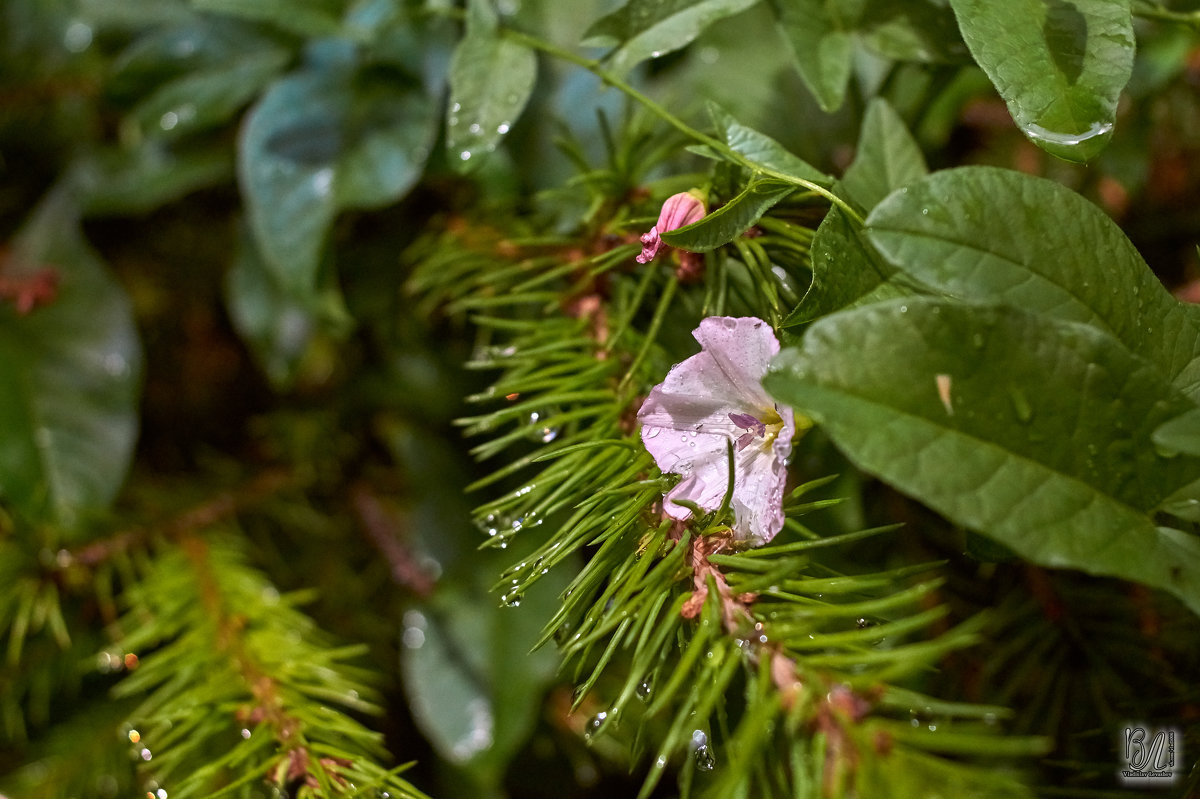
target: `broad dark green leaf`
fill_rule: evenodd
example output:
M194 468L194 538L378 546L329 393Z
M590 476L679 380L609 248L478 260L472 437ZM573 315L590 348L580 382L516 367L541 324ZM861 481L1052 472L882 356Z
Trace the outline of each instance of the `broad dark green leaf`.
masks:
M1064 320L1087 323L1114 335L1128 350L1158 365L1164 377L1193 399L1200 399L1200 362L1195 343L1200 340L1200 308L1179 302L1170 296L1117 225L1089 201L1056 183L1006 170L984 167L966 167L939 172L892 195L867 217L868 237L890 262L922 283L962 300L1001 303Z
M801 347L785 351L773 363L764 385L778 398L813 416L853 461L956 522L987 534L1036 563L1139 581L1172 593L1200 613L1200 538L1157 526L1150 514L1175 490L1200 478L1199 459L1162 457L1150 443L1155 428L1194 406L1150 364L1130 354L1106 333L1089 326L1030 314L1003 306L965 305L946 300L903 298L835 314L809 327Z
M969 60L969 52L961 37L953 12L945 0L866 0L866 7L862 14L860 34L867 46L892 59L925 63L955 63Z
M606 59L608 69L618 75L623 75L639 63L680 49L691 42L713 23L747 9L756 4L759 0L630 0L625 5L597 21L585 32L583 44L587 46L612 46L616 48Z
M315 285L324 237L338 209L377 206L399 199L419 178L437 124L430 99L393 82L370 81L348 70L311 68L277 80L250 112L242 129L238 158L239 177L251 225L264 259L282 288L294 292L311 291Z
M732 116L713 105L709 109L716 126L731 149L765 168L793 177L826 186L832 183L832 178L793 154L772 138L736 121Z
M537 63L535 54L527 48L504 38L498 33L495 15L485 0L473 0L468 18L467 33L455 50L449 71L450 103L446 120L446 139L451 161L465 169L477 166L484 154L495 149L496 144L512 127L528 102L536 81Z
M760 179L752 182L747 188L728 203L695 223L662 234L662 239L669 244L692 252L707 252L731 241L746 231L768 210L797 188L794 184L772 179Z
M1017 0L1001 3L990 0L951 0L962 34L975 59L993 82L1019 127L1039 147L1059 157L1080 162L1093 158L1109 140L1115 119L1118 96L1130 77L1135 47L1130 0Z
M836 111L842 105L851 72L854 44L852 34L862 10L862 1L856 0L774 0L780 29L790 48L800 76L826 112Z
M190 0L197 10L228 15L272 24L281 29L304 36L325 36L337 34L340 30L340 17L344 3L340 0Z
M7 281L27 279L40 270L50 269L57 275L58 289L53 300L21 316L10 301L0 303L0 467L0 497L31 519L71 525L86 511L103 508L112 500L124 479L137 434L137 416L142 357L128 298L82 239L74 206L60 191L44 202L19 234L2 274Z
M874 98L868 105L860 131L855 158L840 182L841 192L862 208L869 210L893 191L925 176L928 172L921 150L902 120L892 107L883 98Z

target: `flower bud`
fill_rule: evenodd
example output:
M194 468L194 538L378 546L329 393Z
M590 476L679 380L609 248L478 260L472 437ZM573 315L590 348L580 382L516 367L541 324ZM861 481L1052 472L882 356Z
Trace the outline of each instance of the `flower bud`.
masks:
M673 195L664 202L656 225L647 233L640 237L643 247L642 252L635 258L638 263L648 263L663 249L668 246L660 239L660 234L674 230L693 223L704 217L706 213L706 208L702 197L699 192L694 190Z

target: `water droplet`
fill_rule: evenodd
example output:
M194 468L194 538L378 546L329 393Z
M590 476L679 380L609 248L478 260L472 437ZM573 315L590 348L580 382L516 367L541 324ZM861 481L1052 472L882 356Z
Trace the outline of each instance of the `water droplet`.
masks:
M76 19L65 28L63 39L63 44L68 51L74 53L80 53L84 51L91 45L93 38L92 28L87 24Z
M1009 386L1009 394L1018 420L1023 423L1028 423L1032 420L1033 412L1032 407L1024 393L1017 385Z
M639 699L645 702L649 700L653 692L653 682L652 677L648 676L643 679L636 689L636 693Z
M463 162L469 160L472 156L471 152L465 150L460 153L460 158Z
M326 167L315 172L312 178L312 186L314 193L320 196L326 196L330 194L333 186L334 172L333 167Z
M460 111L461 107L460 103L455 102L450 109L452 113L456 113Z
M510 129L510 123L501 123L497 128L497 133L501 135L507 134Z
M662 769L666 767L667 761L667 757L660 755L655 762L654 767L658 769Z
M584 732L585 739L589 740L600 731L608 717L608 712L602 710L590 719Z
M905 313L909 310L908 309L907 305L901 305L899 309L900 313Z
M711 772L715 767L715 759L707 745L703 745L696 748L693 753L694 764L697 770L703 772Z
M165 131L169 131L175 128L179 121L178 114L172 111L168 111L161 116L159 122L159 126Z
M1080 133L1056 131L1043 127L1037 124L1027 124L1024 128L1025 133L1031 138L1048 144L1066 148L1075 148L1099 137L1105 136L1111 132L1113 126L1111 122L1094 122L1086 130Z
M658 51L656 50L651 52L651 57L654 58L659 58L663 55L662 51Z
M468 129L472 134L479 134L482 130L481 126L477 123L472 123Z
M924 215L928 215L930 209L926 208L922 208L921 210L921 214Z
M152 759L152 755L151 751L147 748L140 749L139 755L143 761L149 761Z
M519 607L523 598L523 595L515 591L511 593L502 595L501 599L504 606L511 608Z
M247 728L243 728L240 732L242 738L249 740L252 736L252 731Z

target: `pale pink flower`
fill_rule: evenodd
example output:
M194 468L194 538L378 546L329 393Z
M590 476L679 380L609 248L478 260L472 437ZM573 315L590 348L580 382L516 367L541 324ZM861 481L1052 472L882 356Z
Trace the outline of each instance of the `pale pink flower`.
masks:
M634 259L639 263L645 264L654 259L660 251L669 247L660 239L660 234L694 223L705 216L706 210L702 197L696 192L682 192L672 196L664 202L656 225L647 233L640 237L643 247L642 252Z
M772 539L784 525L782 506L786 477L786 464L794 431L794 413L789 407L776 405L760 384L772 357L779 352L779 344L769 325L755 317L708 317L692 333L702 347L701 352L674 366L663 382L652 390L638 412L644 444L662 472L678 474L683 478L664 498L664 511L668 517L685 521L691 512L672 500L688 500L708 512L719 508L729 485L727 443L734 442L734 475L731 505L735 519L735 536L740 540L764 543Z

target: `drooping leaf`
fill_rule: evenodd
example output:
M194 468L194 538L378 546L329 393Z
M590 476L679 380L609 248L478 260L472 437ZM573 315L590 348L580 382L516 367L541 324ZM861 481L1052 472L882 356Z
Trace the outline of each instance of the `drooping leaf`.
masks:
M772 138L740 123L713 104L709 109L716 126L731 149L765 168L793 177L826 186L832 184L832 178L793 154Z
M423 94L384 80L369 80L346 69L303 70L278 80L254 107L243 125L238 152L238 172L251 226L266 263L284 289L309 292L314 288L325 235L337 211L347 207L373 207L398 199L417 181L427 156L436 122L431 101Z
M202 11L223 14L268 23L287 31L304 36L325 36L337 34L340 29L340 15L344 3L340 0L191 0L193 7Z
M707 27L720 20L745 10L754 5L759 0L629 0L625 5L597 21L586 32L582 43L586 46L612 46L616 48L607 58L607 66L614 74L623 75L643 60L679 50L697 38Z
M100 509L112 500L124 479L137 434L137 405L141 374L141 352L128 299L81 237L74 204L59 192L44 201L15 240L1 275L8 281L29 281L41 270L52 270L58 285L52 299L22 315L11 301L0 302L0 471L0 497L31 518L71 525L87 510Z
M960 524L984 533L1036 563L1139 581L1170 592L1200 613L1200 538L1156 525L1150 513L1175 490L1200 478L1200 459L1162 457L1151 444L1151 435L1162 423L1195 406L1166 382L1152 365L1130 354L1107 334L1095 328L998 306L965 305L946 300L903 298L839 313L814 323L799 348L788 349L775 360L764 384L776 397L813 416L853 461Z
M857 0L775 0L780 29L790 48L799 74L825 112L834 112L842 105L851 72L854 44L852 34L863 4Z
M796 185L773 179L759 179L751 182L749 186L725 205L694 223L662 234L662 239L669 244L693 252L707 252L729 242L746 231L768 210L796 189Z
M536 56L530 49L499 36L495 14L488 4L489 0L473 0L470 6L466 34L455 50L449 71L450 101L446 122L446 139L452 162L464 168L474 168L509 130L523 110L534 88L537 69Z
M1016 123L1037 146L1063 159L1082 162L1093 158L1109 140L1115 119L1118 96L1130 77L1135 47L1130 0L1015 0L1001 4L987 0L951 0L964 40L1007 104Z
M840 209L832 208L818 227L811 249L812 283L800 303L784 321L783 327L793 327L816 319L841 309L911 294L915 289L906 286L898 270L881 257Z
M861 127L854 161L846 171L840 183L842 193L862 208L869 210L894 190L904 186L926 175L928 171L920 148L895 110L883 98L874 98L868 105Z
M1193 342L1200 341L1200 309L1171 298L1116 223L1084 198L1054 182L991 167L965 167L939 172L888 197L867 219L868 238L890 262L920 282L963 300L1002 303L1060 319L1087 323L1110 333L1130 351L1155 363L1167 380L1193 399L1200 397L1200 356Z

